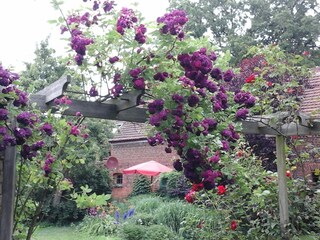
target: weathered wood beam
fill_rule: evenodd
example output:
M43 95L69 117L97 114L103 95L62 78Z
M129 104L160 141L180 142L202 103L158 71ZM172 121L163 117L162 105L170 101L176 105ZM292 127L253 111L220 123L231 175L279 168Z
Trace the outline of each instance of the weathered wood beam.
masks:
M16 147L11 146L6 148L5 153L4 159L3 174L2 198L2 203L0 221L0 240L12 240L13 228L14 210L15 188L16 154Z
M36 95L41 95L45 96L45 103L47 103L53 100L58 97L62 96L67 87L71 80L70 76L67 76L63 75L60 79L54 82L43 89L36 93Z
M116 104L101 103L95 102L91 102L71 99L72 103L68 106L70 107L62 113L64 115L75 116L77 112L80 112L83 116L93 118L105 119L114 120L135 122L139 122L141 123L146 122L147 118L146 109L142 108L135 107L125 110L118 112ZM37 108L41 111L47 111L50 109L55 109L55 105L53 101L46 103L43 102L45 96L34 95L30 98L33 103L35 103Z
M249 134L271 135L272 136L280 135L285 136L291 136L316 135L320 135L320 122L318 121L313 121L311 126L303 126L296 123L283 124L279 125L266 125L262 123L249 120L243 120L245 121L241 121L242 125L242 133Z
M132 91L124 93L118 98L116 99L111 99L107 101L106 102L106 103L113 104L117 105L117 110L118 112L126 110L130 108L133 108L139 105L140 99L141 97L144 93L144 91L140 90L132 90Z
M289 221L289 207L287 185L286 168L285 147L285 140L284 136L282 136L278 135L277 137L276 135L276 150L277 162L278 184L278 195L279 207L280 223L281 233L282 239L289 239L287 228Z

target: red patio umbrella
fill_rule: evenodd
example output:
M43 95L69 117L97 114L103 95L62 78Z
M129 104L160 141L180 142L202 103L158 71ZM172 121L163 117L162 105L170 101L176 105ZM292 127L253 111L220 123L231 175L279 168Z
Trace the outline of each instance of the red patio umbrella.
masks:
M156 176L163 172L170 172L174 169L172 169L166 166L155 161L148 161L128 168L123 170L123 173L126 174L140 174L150 176Z

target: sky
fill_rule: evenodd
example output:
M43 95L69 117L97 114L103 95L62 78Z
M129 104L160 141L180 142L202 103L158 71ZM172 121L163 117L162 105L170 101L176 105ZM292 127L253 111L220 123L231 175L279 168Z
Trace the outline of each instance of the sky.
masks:
M31 62L34 58L34 52L36 48L36 45L50 36L49 43L52 48L56 49L57 54L62 55L66 44L61 38L59 27L48 23L48 20L57 19L60 15L58 11L54 10L50 3L50 0L12 0L8 1L1 1L0 6L1 11L0 18L0 27L1 31L0 44L0 61L5 68L11 68L12 70L19 71L23 70L24 66L23 62ZM135 2L139 3L137 8L147 20L151 21L164 14L169 4L167 0L115 0L118 6L130 6L131 3ZM66 5L63 10L67 12L69 10L78 6L78 4L83 4L83 0L65 0ZM89 4L87 5L91 6L93 1L88 0Z

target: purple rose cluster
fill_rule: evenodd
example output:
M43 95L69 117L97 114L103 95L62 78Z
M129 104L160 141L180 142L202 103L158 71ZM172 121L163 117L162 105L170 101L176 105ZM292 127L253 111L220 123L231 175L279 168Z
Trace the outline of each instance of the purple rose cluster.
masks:
M151 146L167 143L165 150L168 153L172 152L173 147L181 158L173 163L176 170L183 171L186 177L193 183L203 183L205 189L209 190L214 188L220 180L222 182L225 177L221 172L220 155L230 151L235 143L240 137L235 128L231 123L226 126L223 118L219 117L221 112L229 109L230 101L226 90L222 85L223 82L230 82L235 75L231 69L224 71L214 66L214 63L217 58L216 54L212 52L207 53L207 49L203 48L190 54L185 53L179 55L177 59L184 70L184 75L178 79L184 89L183 94L176 93L172 94L171 99L166 100L162 99L156 99L148 103L149 121L150 125L162 130L154 136L149 138L148 141ZM255 103L255 99L249 92L235 92L233 101L238 105L238 110L234 116L234 120L241 119L245 119L249 113L248 108L253 107ZM220 144L215 144L215 149L197 149L194 146L190 147L190 139L210 135L220 139ZM211 102L213 117L209 117L203 116L203 120L197 119L192 119L192 115L198 106L204 107ZM155 75L158 81L165 81L160 72ZM170 76L166 72L165 76ZM209 98L210 101L205 101Z
M163 16L158 18L157 21L158 24L162 24L160 31L163 34L168 34L172 35L177 36L178 39L182 40L184 37L183 27L188 21L186 14L183 10L173 10L172 12L168 13Z
M116 29L119 34L124 35L126 29L135 29L135 35L134 39L140 44L144 44L146 41L146 36L147 28L142 24L138 25L138 19L132 9L124 8L122 8L120 17L118 18L116 26Z

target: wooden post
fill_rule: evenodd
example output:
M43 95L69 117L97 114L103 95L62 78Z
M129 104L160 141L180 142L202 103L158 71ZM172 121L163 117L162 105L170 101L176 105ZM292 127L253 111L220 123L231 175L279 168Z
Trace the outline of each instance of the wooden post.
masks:
M4 161L3 172L2 205L1 217L0 222L0 240L12 240L13 228L13 221L14 215L13 217L14 203L15 183L16 151L16 147L6 147Z
M286 171L285 152L285 140L284 136L278 135L276 137L277 166L278 178L278 186L279 194L278 192L279 204L280 223L281 231L281 235L283 239L289 239L289 237L286 229L287 225L289 222L288 199L287 186Z

